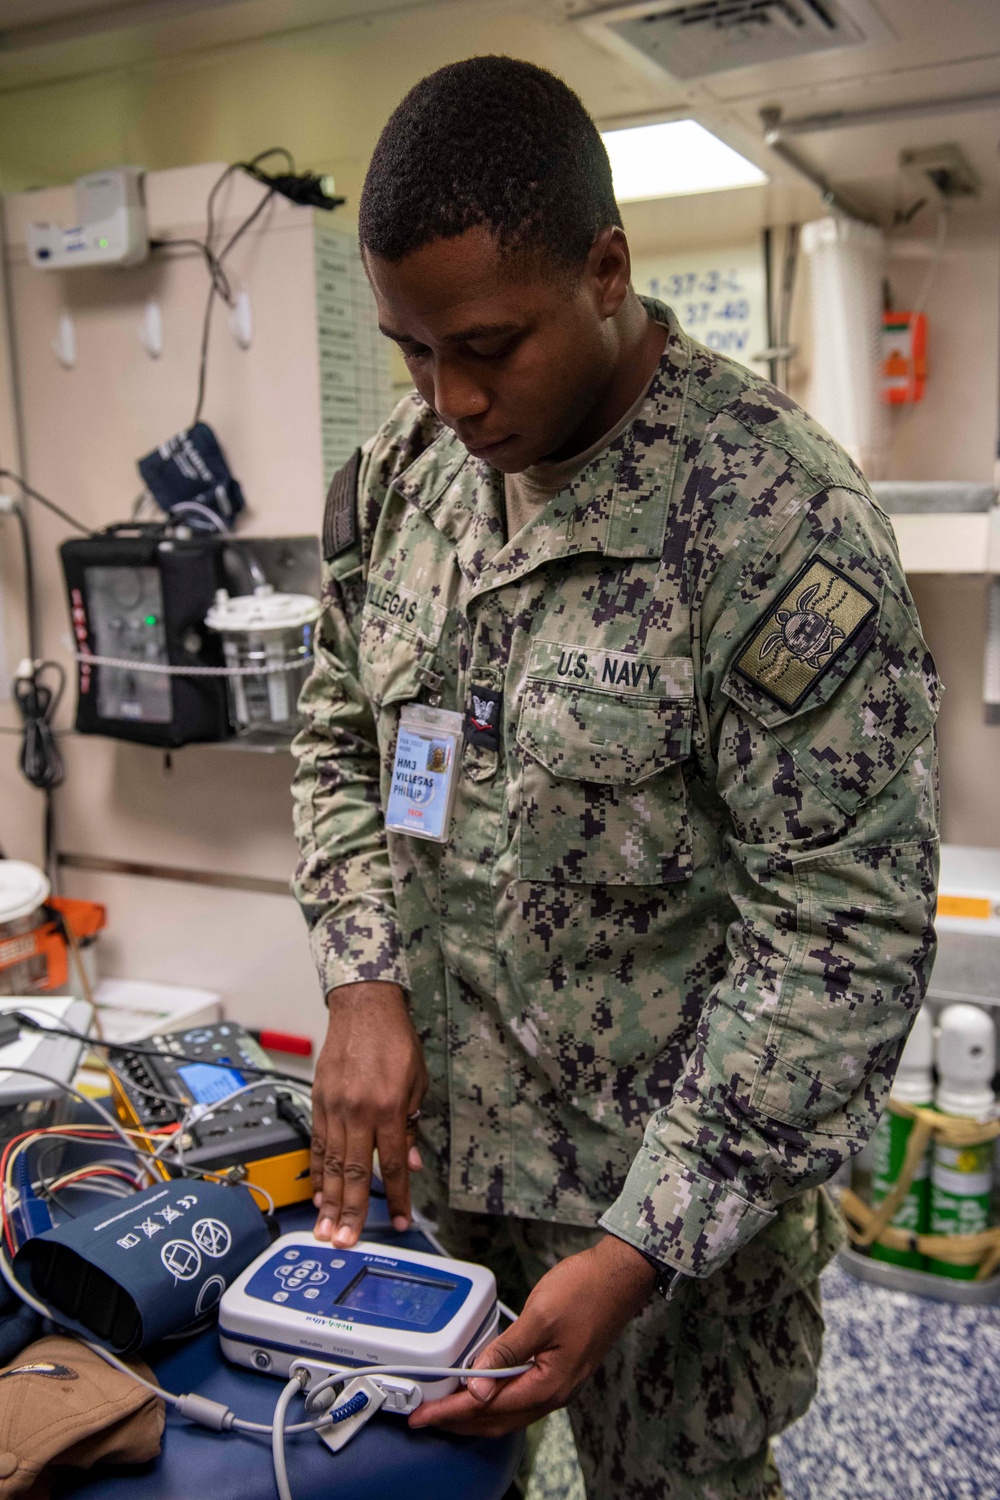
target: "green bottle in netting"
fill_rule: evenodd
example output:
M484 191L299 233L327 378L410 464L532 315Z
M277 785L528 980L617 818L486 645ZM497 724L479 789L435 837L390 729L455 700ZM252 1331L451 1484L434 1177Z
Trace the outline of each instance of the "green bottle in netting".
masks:
M934 1097L933 1072L933 1027L929 1010L924 1006L918 1013L902 1054L892 1090L893 1097L901 1102L919 1106L932 1106ZM887 1108L880 1119L871 1139L872 1175L871 1199L874 1209L889 1195L900 1175L914 1123L914 1119L894 1114ZM930 1222L930 1153L928 1149L918 1166L904 1200L890 1222L892 1227L918 1234L927 1233ZM926 1269L926 1258L915 1251L891 1249L875 1243L870 1249L873 1258L916 1269Z

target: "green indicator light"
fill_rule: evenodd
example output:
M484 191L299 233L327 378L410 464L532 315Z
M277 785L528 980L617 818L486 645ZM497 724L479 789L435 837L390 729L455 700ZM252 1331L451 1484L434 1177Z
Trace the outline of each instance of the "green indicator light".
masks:
M98 242L99 248L107 248L109 243L108 238L100 238Z
M144 622L148 626L153 627L158 623L156 615L147 615Z

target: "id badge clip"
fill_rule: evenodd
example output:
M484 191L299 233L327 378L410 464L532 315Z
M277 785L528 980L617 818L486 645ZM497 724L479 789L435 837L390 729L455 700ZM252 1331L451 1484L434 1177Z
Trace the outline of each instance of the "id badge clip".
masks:
M390 792L385 814L385 825L388 830L441 843L448 843L464 733L464 719L461 713L412 703L401 711Z

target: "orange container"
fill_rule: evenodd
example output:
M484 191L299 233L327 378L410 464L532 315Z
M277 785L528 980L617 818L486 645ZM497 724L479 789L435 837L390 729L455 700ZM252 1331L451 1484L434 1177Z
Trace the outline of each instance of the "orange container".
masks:
M926 348L926 316L922 313L886 311L883 315L882 354L882 399L891 404L904 404L920 402L925 394L927 371Z
M106 908L98 903L51 895L48 881L41 871L26 863L0 860L0 994L25 994L57 989L68 982L68 931L80 946L86 946L106 924Z

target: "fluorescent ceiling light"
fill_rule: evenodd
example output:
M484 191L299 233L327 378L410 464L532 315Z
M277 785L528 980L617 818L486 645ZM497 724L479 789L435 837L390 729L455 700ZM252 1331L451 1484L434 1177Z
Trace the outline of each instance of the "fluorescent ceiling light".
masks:
M602 136L610 158L616 197L619 202L710 192L764 183L768 180L764 172L694 120L684 119L609 131Z

